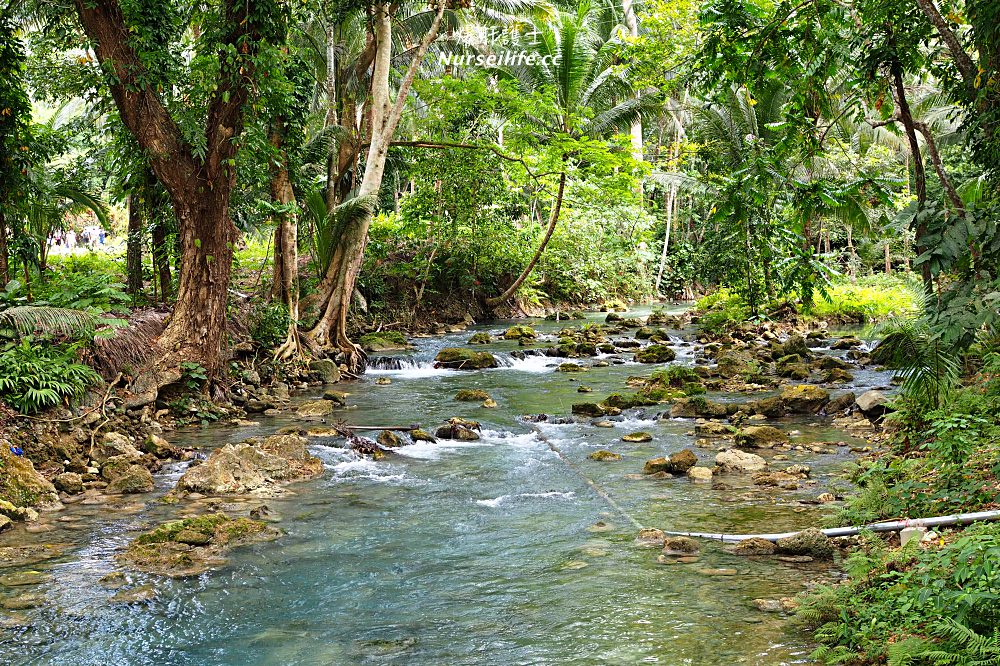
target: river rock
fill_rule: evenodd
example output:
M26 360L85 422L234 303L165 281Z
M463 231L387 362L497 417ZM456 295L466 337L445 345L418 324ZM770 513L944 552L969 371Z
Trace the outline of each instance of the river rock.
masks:
M454 398L456 401L473 402L482 402L491 399L491 396L485 391L477 389L461 389L455 394Z
M758 455L734 449L728 449L718 453L715 460L719 473L730 473L741 474L752 473L766 470L767 466L767 461Z
M109 603L123 605L145 603L154 600L157 595L156 589L151 585L147 584L130 590L123 590L116 593L109 599Z
M415 442L419 441L423 441L431 443L436 443L436 438L429 433L421 429L414 429L409 432L411 440Z
M621 441L632 443L643 443L652 441L653 437L650 433L642 431L638 431L621 436Z
M689 556L694 555L700 552L700 546L697 541L689 537L681 536L665 536L663 543L663 554L670 556Z
M855 402L857 396L852 392L846 392L831 399L824 408L824 412L829 415L838 414L843 412L851 408Z
M150 433L143 441L141 450L158 458L179 458L181 454L180 450L173 446L164 438L154 433Z
M762 538L751 538L739 542L732 550L732 553L743 556L766 556L775 554L777 547L773 542Z
M787 434L775 427L766 425L758 425L756 426L748 426L737 433L734 439L735 446L742 448L772 448L777 444L788 443L789 439Z
M276 537L278 532L261 521L245 518L231 518L220 512L165 523L153 530L139 536L130 543L124 552L119 554L116 559L131 568L150 573L176 577L197 575L226 561L221 556L232 547Z
M852 349L863 345L863 341L853 336L847 336L835 341L830 348L834 350L841 350Z
M257 494L273 492L279 483L311 478L322 473L322 462L306 452L307 439L296 435L276 435L267 438L260 444L246 442L226 445L217 449L201 464L192 467L177 481L177 489L181 491L211 494L238 494L253 493Z
M379 433L377 440L378 444L386 448L397 448L405 445L406 443L400 436L393 432L388 430L384 430Z
M737 429L731 425L714 421L707 421L702 423L697 423L695 427L695 434L699 436L708 437L726 437L736 433Z
M134 465L134 463L116 475L114 479L110 482L106 490L109 494L133 494L151 492L154 488L154 484L152 476L148 469L141 465Z
M583 403L573 403L571 409L572 414L590 417L599 417L607 415L608 411L604 406L598 403L587 402Z
M446 368L464 370L471 370L497 367L497 362L494 356L488 352L482 352L461 348L445 348L439 351L435 359L438 366Z
M31 506L56 502L58 499L54 485L36 471L32 463L27 457L15 455L11 450L10 442L0 439L0 500L6 500L16 506ZM17 519L16 515L10 518Z
M135 447L127 436L123 434L115 432L107 432L102 438L100 445L95 447L91 457L99 462L112 457L121 456L125 456L131 459L138 459L142 457L142 453Z
M722 418L728 415L728 409L726 405L709 400L700 396L695 396L686 398L679 398L674 401L671 407L670 416L674 418L693 418L697 417L710 418Z
M0 533L8 529L13 527L13 520L5 515L0 515Z
M566 362L567 363L562 363L557 367L557 371L562 372L575 373L582 372L586 372L587 368L578 364L574 363Z
M587 457L592 460L599 461L618 461L622 460L622 455L604 449L590 453Z
M662 547L666 536L662 530L655 528L642 528L637 536L636 541L637 545L645 547Z
M703 483L712 481L714 474L713 470L709 467L693 466L687 470L686 474L688 478L695 482Z
M309 364L309 368L323 383L330 384L339 382L342 377L340 369L334 361L330 359L314 359Z
M84 492L84 487L82 477L80 474L73 472L64 472L54 477L53 482L54 486L59 490L68 494L78 494Z
M635 353L635 360L642 363L665 363L673 361L676 357L676 352L668 346L661 344L654 344L638 350Z
M882 417L888 411L888 398L883 392L876 390L869 390L857 397L856 402L861 412L870 419Z
M345 392L333 390L333 389L324 391L322 398L327 401L333 402L336 406L346 406L349 394Z
M830 399L830 393L821 387L806 384L784 386L779 396L788 411L794 413L816 413L825 406Z
M838 368L832 368L824 373L822 380L826 383L848 383L854 381L854 375L847 370Z
M438 428L435 433L436 438L450 439L462 441L475 441L481 439L477 431L481 428L480 423L473 421L454 417L449 420L447 424Z
M746 406L748 411L754 414L763 416L767 418L779 418L784 416L786 411L784 402L779 395L748 402Z
M504 339L511 340L532 339L536 338L537 334L535 330L531 326L525 325L515 325L506 329L503 335Z
M731 350L719 354L716 359L718 374L726 378L734 378L743 376L752 373L757 364L756 359L748 352L740 350Z
M300 406L296 412L298 416L307 418L322 417L328 416L333 413L336 406L335 401L325 400L321 399L305 403Z
M811 354L810 350L807 345L806 341L800 334L794 334L789 336L785 342L781 345L782 355L785 356L796 355L804 359L808 359Z
M809 528L789 537L779 539L776 543L778 553L783 555L800 556L807 556L819 559L829 559L833 557L834 549L832 541L816 528Z
M482 331L476 333L471 336L466 344L475 345L489 344L493 342L492 336L488 332Z

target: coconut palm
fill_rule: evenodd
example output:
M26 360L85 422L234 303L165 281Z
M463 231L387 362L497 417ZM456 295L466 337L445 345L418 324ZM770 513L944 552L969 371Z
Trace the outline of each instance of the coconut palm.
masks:
M614 50L621 32L614 30L605 13L584 0L571 12L559 12L553 22L536 21L522 40L524 50L536 56L535 63L498 68L501 75L513 78L526 94L548 93L552 96L548 113L531 119L536 126L536 132L549 141L561 135L574 139L585 137L605 137L628 130L644 113L654 108L654 96L648 93L637 94L627 77L627 70L614 62ZM502 294L486 301L487 305L494 306L509 299L528 277L544 251L557 225L565 191L568 163L572 156L564 154L561 159L562 165L546 231L532 258L519 276Z

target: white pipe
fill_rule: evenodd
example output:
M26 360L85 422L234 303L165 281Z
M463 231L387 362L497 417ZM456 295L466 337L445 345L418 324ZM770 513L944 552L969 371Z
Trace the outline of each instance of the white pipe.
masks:
M858 526L831 528L820 530L826 537L839 537L856 535L863 531L882 532L897 531L910 527L931 527L969 524L979 521L987 521L1000 519L1000 510L956 514L945 516L876 523L864 526ZM665 531L666 535L703 538L716 540L728 543L735 543L754 538L775 541L793 536L800 532L791 532L772 534L733 535L729 534Z

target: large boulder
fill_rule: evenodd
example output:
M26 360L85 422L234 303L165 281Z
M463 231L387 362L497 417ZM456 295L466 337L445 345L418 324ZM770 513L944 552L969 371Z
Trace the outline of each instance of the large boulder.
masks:
M317 359L309 362L309 367L310 371L317 375L320 380L327 384L338 383L341 379L341 371L335 362L330 359Z
M722 377L729 378L734 378L754 373L757 363L756 359L747 351L735 350L729 350L719 354L716 359L717 367L717 371Z
M322 417L329 416L337 406L335 402L330 400L321 399L305 403L300 406L297 411L297 415L301 417Z
M10 443L4 440L0 440L0 500L4 500L16 506L26 507L55 502L57 498L55 487L36 471L31 461L22 455L17 455L12 452Z
M876 390L870 390L863 393L856 398L856 403L863 414L870 419L879 418L889 411L888 404L888 398L883 392Z
M227 445L215 450L202 464L190 468L177 482L177 490L209 494L267 494L276 492L280 483L312 478L322 473L322 462L306 452L307 439L296 435L276 435L267 438L261 443L246 442Z
M535 330L531 326L525 325L516 325L508 328L503 335L504 339L511 340L517 340L526 339L533 340L537 335Z
M671 407L670 416L674 418L693 418L697 417L710 418L721 418L729 415L729 409L727 405L709 400L700 396L694 396L686 398L679 398L674 401Z
M854 404L856 400L856 395L852 392L846 392L831 399L824 408L825 413L831 415L841 413L851 408Z
M804 338L798 334L792 334L782 345L782 356L797 355L804 359L810 358L810 351Z
M758 472L766 470L768 465L766 461L761 457L755 454L734 449L719 451L716 457L715 462L720 473L746 474Z
M64 472L57 475L53 481L55 487L59 490L68 494L78 494L84 492L84 487L82 477L80 474L73 472Z
M143 455L132 443L129 437L121 433L113 432L109 432L104 434L99 445L95 446L91 456L93 460L102 461L112 457L121 456L126 456L131 459L140 459Z
M495 357L490 352L482 352L469 349L453 347L440 350L435 359L438 366L451 369L470 370L489 368L494 368L498 365Z
M734 439L736 446L742 448L772 448L777 444L784 444L789 442L788 435L776 427L765 425L755 425L746 427L738 432Z
M665 363L673 361L676 357L675 351L668 346L661 344L652 344L635 352L635 360L642 363Z
M780 539L776 542L777 552L784 555L801 556L808 556L818 559L829 559L833 557L834 549L832 541L816 528L809 528L786 538Z
M806 384L784 386L781 392L780 397L788 411L794 413L818 413L830 399L830 395L828 391L820 387Z
M762 415L768 418L779 418L785 415L786 411L785 404L779 395L748 402L746 406L751 413Z
M107 492L113 494L133 494L151 492L154 488L154 484L152 476L148 469L141 465L137 465L133 464L114 477L107 487Z
M687 448L668 457L662 457L656 458L646 461L644 466L643 473L648 475L663 472L680 475L685 473L697 464L697 458L695 454Z

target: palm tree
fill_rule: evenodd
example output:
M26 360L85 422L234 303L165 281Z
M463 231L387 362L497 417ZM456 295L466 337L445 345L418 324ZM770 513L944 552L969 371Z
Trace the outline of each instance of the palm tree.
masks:
M526 94L551 93L551 105L548 115L532 119L540 135L549 140L562 136L577 140L583 136L597 138L627 131L652 105L653 99L651 94L636 94L623 68L615 65L613 51L618 39L618 31L610 29L604 13L595 9L588 0L582 0L574 12L560 12L553 22L534 21L530 35L536 39L523 45L536 57L535 63L499 68L502 75L512 77ZM503 293L486 301L487 306L494 306L509 299L528 277L543 253L558 223L567 180L567 166L573 155L562 154L557 188L545 233L531 260L521 273Z

